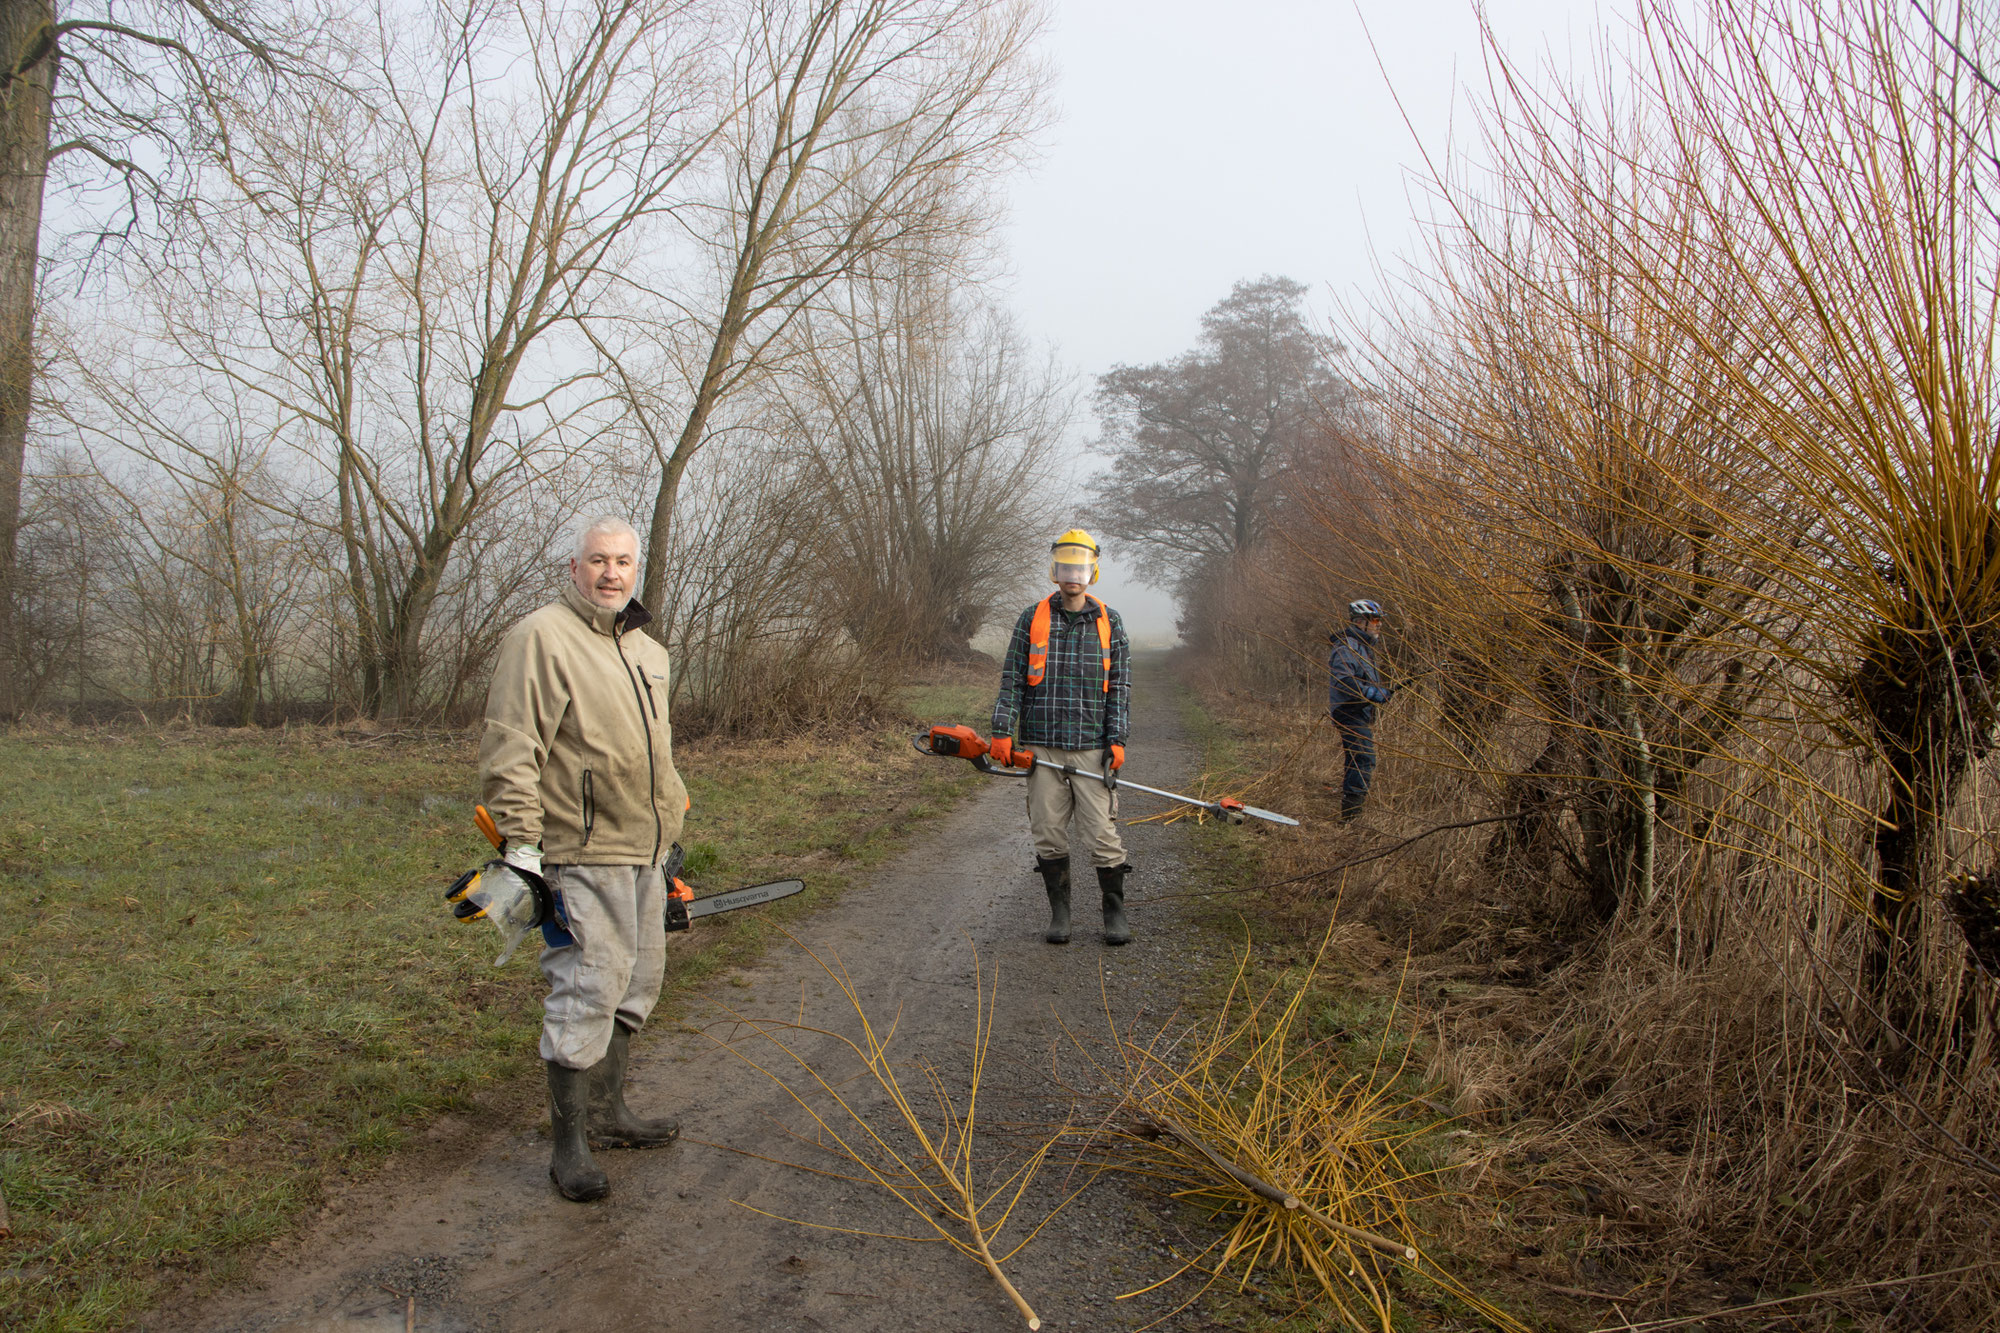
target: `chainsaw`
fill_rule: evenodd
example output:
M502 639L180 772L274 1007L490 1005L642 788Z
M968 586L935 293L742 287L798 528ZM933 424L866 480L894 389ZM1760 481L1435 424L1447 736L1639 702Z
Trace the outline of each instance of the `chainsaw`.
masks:
M670 932L688 930L695 919L779 900L801 892L804 887L803 881L796 879L775 881L699 897L678 874L684 860L684 852L676 842L671 847L667 863L662 868L662 874L671 882L666 907L666 929Z
M1119 791L1127 788L1204 809L1227 821L1240 824L1246 816L1285 826L1298 826L1299 821L1277 813L1247 805L1230 797L1211 801L1150 787L1118 777L1038 758L1032 751L1018 746L1012 750L1012 767L1030 771L1037 767L1059 772L1070 778L1091 778ZM912 738L913 747L923 754L968 759L977 770L991 776L1008 776L1007 770L994 766L989 759L990 743L968 726L934 726Z
M539 927L551 948L571 943L559 893L540 875L497 858L459 877L444 895L456 918L462 922L489 919L501 932L504 947L494 966L504 965L530 930ZM685 852L676 842L661 870L670 885L665 904L665 929L670 932L688 930L695 919L787 898L804 890L803 880L787 879L700 897L679 876ZM475 807L475 822L496 851L504 853L505 841L488 811L481 805Z

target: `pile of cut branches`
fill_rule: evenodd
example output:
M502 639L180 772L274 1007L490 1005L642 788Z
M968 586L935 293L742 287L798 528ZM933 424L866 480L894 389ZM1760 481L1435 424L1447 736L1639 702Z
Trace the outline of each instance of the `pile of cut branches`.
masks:
M1212 1022L1191 1032L1162 1032L1145 1041L1127 1036L1112 1165L1162 1185L1174 1198L1234 1221L1227 1230L1155 1287L1195 1270L1209 1275L1202 1292L1233 1274L1241 1291L1259 1268L1283 1270L1300 1292L1318 1291L1349 1328L1390 1330L1398 1272L1418 1275L1505 1330L1524 1330L1520 1323L1464 1287L1424 1253L1408 1205L1437 1187L1430 1172L1405 1165L1410 1142L1436 1128L1436 1106L1412 1091L1404 1077L1410 1047L1394 1050L1392 1017L1372 1051L1357 1061L1344 1035L1315 1041L1304 1018L1319 958L1306 973L1253 994L1246 948L1226 1001Z

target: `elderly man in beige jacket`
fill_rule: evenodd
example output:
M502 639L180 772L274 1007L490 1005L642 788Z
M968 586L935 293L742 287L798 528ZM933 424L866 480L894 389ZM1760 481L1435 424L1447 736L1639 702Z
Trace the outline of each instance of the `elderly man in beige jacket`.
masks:
M688 796L672 764L667 651L640 630L652 617L633 596L638 574L638 535L623 519L599 519L579 535L562 598L512 625L502 640L488 697L480 760L481 796L504 838L507 861L544 875L555 894L560 920L548 927L540 962L549 986L539 1046L547 1071L554 1142L550 1175L564 1197L584 1202L608 1194L608 1179L591 1157L590 1147L663 1147L679 1133L677 1121L639 1119L625 1105L623 1093L630 1038L653 1011L665 974L665 858L681 828Z

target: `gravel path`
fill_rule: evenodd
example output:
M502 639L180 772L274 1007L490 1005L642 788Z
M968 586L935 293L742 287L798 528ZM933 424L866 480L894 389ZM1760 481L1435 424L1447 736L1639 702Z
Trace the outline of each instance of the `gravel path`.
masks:
M443 1333L530 1330L861 1330L983 1333L1024 1327L1022 1318L980 1265L939 1243L911 1244L882 1237L919 1234L920 1220L883 1190L780 1163L843 1169L809 1142L811 1119L783 1090L721 1044L794 1076L797 1070L745 1020L782 1018L853 1035L859 1025L837 989L803 949L780 943L757 966L711 980L677 1031L648 1030L635 1044L629 1101L641 1110L679 1113L687 1140L665 1151L599 1153L613 1192L599 1205L565 1203L548 1183L546 1130L528 1127L472 1145L434 1133L437 1151L468 1151L454 1170L411 1177L387 1173L349 1191L330 1215L262 1266L251 1282L199 1309L160 1314L144 1326L160 1333L353 1333L406 1327ZM1100 1059L1108 1054L1106 1002L1120 1027L1161 1021L1216 946L1177 922L1174 903L1142 901L1184 886L1184 826L1127 827L1134 944L1114 951L1100 945L1094 884L1079 884L1074 942L1058 949L1040 941L1046 913L1017 780L995 780L840 903L799 923L798 940L845 966L877 1031L897 1022L891 1056L913 1101L928 1096L919 1066L933 1066L947 1089L960 1095L970 1070L975 1002L974 946L989 984L998 969L997 1007L980 1106L981 1156L1017 1157L1033 1128L1061 1122L1077 1089L1097 1083L1075 1037ZM1142 1297L1114 1299L1173 1271L1167 1248L1186 1246L1170 1207L1111 1176L1097 1178L1007 1268L1048 1329L1220 1329L1195 1309L1173 1313L1193 1290L1185 1281ZM1159 662L1140 658L1134 689L1134 776L1176 790L1191 777L1175 692ZM1016 1217L1036 1221L1088 1176L1061 1154L1046 1164ZM855 1076L858 1062L829 1035L794 1033L802 1051L829 1079ZM1127 817L1160 809L1153 797L1127 797Z

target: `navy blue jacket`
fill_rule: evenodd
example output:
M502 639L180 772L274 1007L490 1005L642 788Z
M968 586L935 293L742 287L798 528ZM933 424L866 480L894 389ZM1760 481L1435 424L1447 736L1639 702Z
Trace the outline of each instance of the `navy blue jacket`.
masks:
M1388 703L1394 691L1383 683L1374 660L1375 639L1352 624L1329 635L1332 648L1329 657L1329 713L1335 721L1360 726L1373 725L1377 705Z

